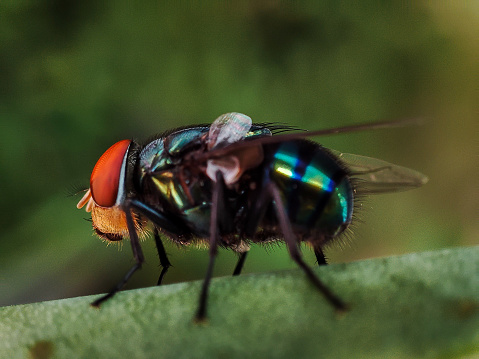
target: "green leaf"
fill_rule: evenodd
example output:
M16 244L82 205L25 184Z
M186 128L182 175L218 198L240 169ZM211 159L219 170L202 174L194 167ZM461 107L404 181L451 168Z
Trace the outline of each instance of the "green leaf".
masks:
M193 323L201 282L182 283L121 292L98 309L89 306L93 296L0 308L0 358L7 358L301 358L462 358L479 357L479 246L422 253L321 267L316 269L317 275L350 305L350 311L338 316L300 270L285 271L214 279L211 284L209 300L209 321L201 325Z

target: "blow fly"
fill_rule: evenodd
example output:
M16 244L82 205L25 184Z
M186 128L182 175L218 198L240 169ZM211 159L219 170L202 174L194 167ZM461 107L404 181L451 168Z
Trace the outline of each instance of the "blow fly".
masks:
M148 143L142 145L130 140L122 140L110 147L98 160L91 175L89 188L77 206L91 212L93 227L98 236L108 241L120 241L126 237L130 238L135 263L120 283L107 294L94 301L92 306L98 306L121 289L135 271L142 267L144 260L139 238L153 231L162 270L158 281L159 285L170 266L159 232L181 246L205 241L209 248L209 263L200 295L196 320L206 319L208 291L218 247L228 248L238 253L239 258L232 275L239 275L251 244L284 240L292 258L305 273L310 281L337 310L345 310L346 304L327 287L304 261L300 251L301 242L310 243L319 264L327 264L322 248L342 234L349 226L353 217L356 195L363 193L381 193L416 188L427 182L427 177L415 171L372 158L335 152L304 138L315 135L324 135L405 125L404 121L371 123L310 132L278 134L293 128L272 124L253 124L251 118L239 113L228 113L217 118L212 125L190 126L163 133Z

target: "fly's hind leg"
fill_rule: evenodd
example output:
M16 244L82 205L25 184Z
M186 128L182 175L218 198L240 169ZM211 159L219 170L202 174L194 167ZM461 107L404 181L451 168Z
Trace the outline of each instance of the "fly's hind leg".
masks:
M314 254L315 254L318 266L327 265L328 263L326 258L321 248L319 247L318 247L314 249Z
M303 260L300 250L285 209L278 189L274 183L269 183L268 188L271 196L275 203L275 208L279 224L283 233L285 242L286 242L288 249L292 258L306 274L308 278L337 311L345 311L347 308L346 304L338 297L323 283L320 280L311 269Z

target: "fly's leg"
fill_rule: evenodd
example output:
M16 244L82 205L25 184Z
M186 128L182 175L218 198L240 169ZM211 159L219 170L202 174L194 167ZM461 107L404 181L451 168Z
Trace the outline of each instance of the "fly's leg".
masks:
M314 249L314 253L316 257L317 261L317 264L320 266L329 264L327 262L327 260L321 248L320 249L319 247Z
M218 232L219 226L218 219L220 203L222 203L224 190L224 181L222 173L219 170L216 174L216 181L213 187L210 220L209 258L209 262L202 288L199 300L199 304L195 319L196 322L201 322L205 321L207 314L207 302L209 285L212 277L215 259L217 254L218 242Z
M129 232L130 236L130 240L132 248L134 258L136 263L127 273L124 277L109 293L103 296L91 303L91 306L96 307L100 307L101 304L110 298L114 296L117 292L121 290L133 274L135 272L140 269L144 261L144 257L136 231L133 219L130 208L130 206L127 206L124 211L125 211L126 219Z
M155 227L154 232L154 238L159 258L162 269L158 280L157 285L161 285L162 283L163 278L167 272L171 264L168 259L165 249L160 237L157 229Z
M309 279L316 287L334 307L337 311L345 311L347 308L344 302L339 298L324 284L320 280L302 259L301 253L286 212L278 189L274 183L270 183L268 186L269 191L275 203L275 208L279 223L283 233L285 242L286 242L288 249L292 258L301 268L305 272Z
M243 268L246 257L248 252L241 252L237 263L234 270L233 275L234 276L240 275L241 272Z

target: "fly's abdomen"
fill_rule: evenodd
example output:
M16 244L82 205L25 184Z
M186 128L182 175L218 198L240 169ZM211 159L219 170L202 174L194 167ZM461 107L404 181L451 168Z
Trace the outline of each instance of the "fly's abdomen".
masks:
M353 196L352 187L346 171L342 164L328 152L316 143L301 140L280 143L268 148L270 165L270 177L280 190L284 204L290 220L296 231L301 232L306 235L319 235L327 238L331 238L339 234L349 225L352 216L353 202Z

